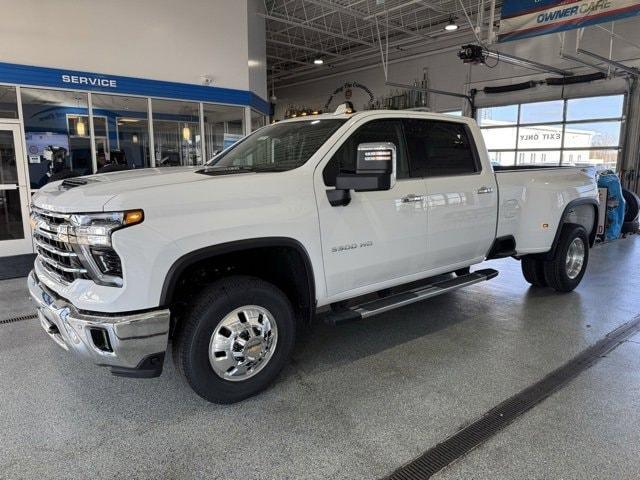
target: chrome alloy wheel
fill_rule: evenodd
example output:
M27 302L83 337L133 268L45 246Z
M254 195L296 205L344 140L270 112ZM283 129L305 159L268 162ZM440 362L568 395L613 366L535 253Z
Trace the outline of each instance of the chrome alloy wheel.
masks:
M231 381L244 381L254 376L267 365L275 350L278 336L276 323L271 313L263 307L252 305L248 305L236 309L225 316L215 329L211 337L209 347L209 358L212 369L221 378Z
M581 238L577 237L571 243L568 248L565 262L566 274L572 280L578 276L582 270L585 258L585 244Z

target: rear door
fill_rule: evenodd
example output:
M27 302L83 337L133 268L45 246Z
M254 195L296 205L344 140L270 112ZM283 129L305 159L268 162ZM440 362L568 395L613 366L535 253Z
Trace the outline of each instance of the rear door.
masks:
M428 249L427 258L428 270L458 269L460 265L480 262L493 244L496 230L498 194L494 174L490 168L484 168L473 140L472 132L466 123L449 121L424 119L405 119L403 123L412 169L411 176L424 178L426 188Z

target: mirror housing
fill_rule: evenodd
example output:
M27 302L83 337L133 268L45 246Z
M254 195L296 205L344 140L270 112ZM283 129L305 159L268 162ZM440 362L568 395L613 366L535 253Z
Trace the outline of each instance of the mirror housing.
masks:
M391 190L395 182L396 160L396 145L390 142L359 143L357 151L356 173L340 173L336 178L335 190L326 191L332 206L348 205L350 201L350 189L358 192Z

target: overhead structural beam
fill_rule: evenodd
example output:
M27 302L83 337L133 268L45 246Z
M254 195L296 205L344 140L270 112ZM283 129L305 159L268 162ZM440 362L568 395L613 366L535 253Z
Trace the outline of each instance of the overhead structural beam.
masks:
M265 42L288 47L296 48L300 50L307 51L314 53L337 58L349 58L349 57L324 50L316 48L308 47L307 46L279 40L271 38L267 38Z
M586 55L596 59L613 66L630 74L637 76L640 74L640 70L632 67L627 66L621 63L600 55L593 52L588 51L581 48L577 48L577 53Z
M370 24L375 25L376 21L375 19L369 18L363 13L341 5L328 0L304 0L305 2L310 3L330 9L358 19ZM417 37L424 38L432 38L429 36L421 33L404 27L395 23L385 21L380 19L378 21L379 25L389 29Z
M608 75L609 71L608 69L596 64L587 61L579 58L575 56L561 52L560 55L563 58L579 63L599 71Z
M625 43L638 49L640 49L640 45L629 40L621 35L618 34L612 31L601 25L596 25L596 29L597 28L606 32L610 35L619 40Z
M443 14L448 13L443 9L427 2L428 1L422 0L411 0L402 4L391 7L363 17L364 20L367 20L396 11L411 5L420 5L426 9L431 10Z
M465 99L471 103L472 103L472 98L467 95L454 92L440 90L431 88L427 88L404 84L391 82L385 82L385 85L388 86L421 92L430 93L461 98Z
M350 37L333 30L321 28L311 25L300 20L293 20L283 17L265 14L261 13L257 13L257 15L268 20L270 20L316 32L326 35L330 35L339 38L352 42L368 46L374 46L372 42L365 41L355 37Z
M339 69L351 64L368 61L379 56L379 49L375 48L364 51L358 52L348 57L330 62L332 68ZM415 54L410 54L400 57L396 57L388 61L389 64L393 64L413 58L419 58L434 51L440 53L460 50L457 44L456 46L444 47L444 49L431 50L427 52L423 52ZM286 80L307 74L311 67L303 67L301 66L287 73L283 72L274 76L279 80ZM458 38L462 38L469 34L467 27L463 27L457 32L450 34L449 39L454 40ZM403 44L403 49L407 48L411 49L420 47L419 41L416 45L408 46ZM390 49L399 44L395 42L390 42L389 47ZM367 66L374 67L373 63ZM349 72L342 72L343 75Z
M288 58L277 56L278 55L267 54L266 57L269 58L283 62L286 62L293 63L307 66L311 64L310 63Z
M514 55L483 49L483 54L487 57L492 58L521 67L532 69L564 76L573 76L574 73L568 70L561 69L520 57Z

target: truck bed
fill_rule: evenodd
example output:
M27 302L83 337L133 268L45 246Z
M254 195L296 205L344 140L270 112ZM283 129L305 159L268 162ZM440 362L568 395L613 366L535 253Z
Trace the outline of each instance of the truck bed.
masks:
M583 197L597 197L597 189L594 181L595 169L590 167L524 165L512 167L494 167L495 174L500 196L499 203L497 237L513 236L516 243L516 251L518 255L547 252L551 246L564 211L569 203Z

